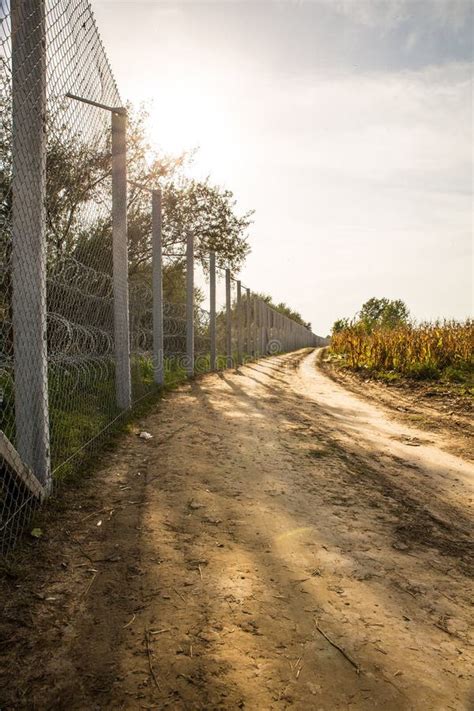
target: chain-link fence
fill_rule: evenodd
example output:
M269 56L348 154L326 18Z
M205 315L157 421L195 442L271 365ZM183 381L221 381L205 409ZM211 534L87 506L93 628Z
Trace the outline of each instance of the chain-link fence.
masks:
M163 246L161 193L127 179L126 114L87 0L13 0L0 2L0 179L1 185L0 248L0 553L9 550L32 515L56 484L78 469L111 429L139 400L163 386L199 373L239 364L250 358L315 344L318 339L305 328L279 313L216 266L215 253L194 259L194 236L188 233ZM144 269L133 270L130 260L132 238L127 230L127 215L139 199L148 217L143 229L150 244L150 255Z

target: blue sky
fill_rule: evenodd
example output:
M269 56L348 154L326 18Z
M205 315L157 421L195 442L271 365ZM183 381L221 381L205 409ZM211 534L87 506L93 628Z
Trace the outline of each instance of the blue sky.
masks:
M241 210L256 208L250 243L253 249L241 276L246 285L290 303L312 321L315 332L325 334L336 318L353 314L371 295L405 299L415 318L464 317L472 315L472 4L463 0L321 0L180 2L92 0L97 20L122 96L135 102L146 101L151 111L150 132L156 145L171 152L200 146L191 171L233 189Z

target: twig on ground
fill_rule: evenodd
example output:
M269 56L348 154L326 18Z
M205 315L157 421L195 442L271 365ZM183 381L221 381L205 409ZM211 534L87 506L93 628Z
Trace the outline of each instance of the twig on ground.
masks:
M95 572L88 584L82 595L83 596L85 597L87 595L91 588L93 583L95 580L98 574L98 572Z
M434 622L433 625L442 631L446 634L453 637L453 636L456 637L459 635L454 634L447 629L447 628L436 622Z
M149 668L150 673L153 679L155 685L157 689L161 692L161 688L155 673L152 662L151 651L150 647L148 630L146 628L145 633L146 649L147 653Z
M82 547L78 540L68 532L66 530L66 534L68 534L69 538L76 544L81 554L85 557L93 564L95 563L94 559L85 552Z
M356 670L357 674L361 673L360 672L360 667L348 654L345 650L331 639L319 625L315 622L316 628L323 637L336 649L343 655Z
M104 508L97 511L95 511L84 517L79 523L83 523L84 522L88 519L106 512L109 511L109 508Z
M127 628L128 627L133 623L136 618L136 616L134 613L133 615L129 622L124 625L123 624L123 629Z
M182 673L180 673L176 676L181 677L187 681L189 683L193 685L196 685L196 682L190 677Z

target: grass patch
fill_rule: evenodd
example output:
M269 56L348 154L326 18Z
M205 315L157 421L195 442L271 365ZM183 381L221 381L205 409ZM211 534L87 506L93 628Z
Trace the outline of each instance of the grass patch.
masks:
M442 380L451 383L459 383L464 384L471 388L474 388L474 367L469 363L459 363L459 364L446 367L441 376Z

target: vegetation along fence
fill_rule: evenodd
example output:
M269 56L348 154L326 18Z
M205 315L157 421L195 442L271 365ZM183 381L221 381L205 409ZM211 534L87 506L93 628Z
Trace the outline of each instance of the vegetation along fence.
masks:
M0 179L1 185L0 306L0 552L9 551L36 508L57 484L73 472L112 426L141 399L167 383L202 372L242 363L246 359L316 344L318 340L308 328L276 310L269 303L234 279L224 251L201 235L174 211L173 226L162 219L162 193L158 179L150 181L136 143L127 144L127 117L87 0L13 0L0 3ZM203 288L208 294L208 309L203 309ZM222 306L215 296L224 287ZM193 282L199 271L201 287Z

